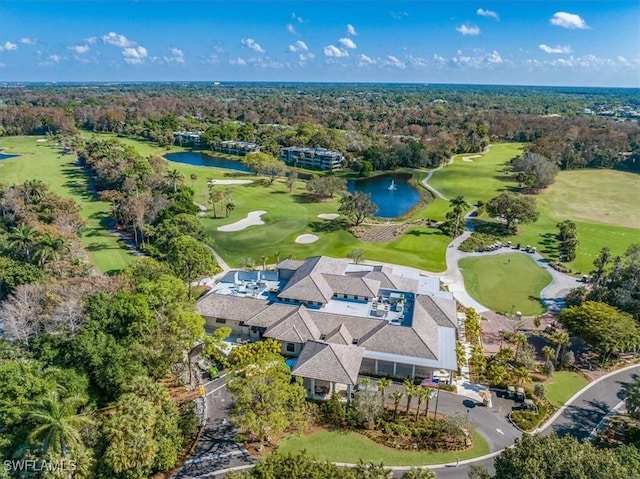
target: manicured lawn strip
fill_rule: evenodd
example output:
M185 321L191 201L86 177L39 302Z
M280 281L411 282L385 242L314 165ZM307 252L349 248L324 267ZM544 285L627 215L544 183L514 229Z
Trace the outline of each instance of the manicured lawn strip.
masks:
M120 270L133 261L134 257L106 228L109 221L110 203L97 200L88 190L86 176L82 169L76 164L75 155L62 155L58 149L49 145L45 142L36 142L44 137L28 136L0 138L0 149L6 148L8 153L22 155L19 157L0 161L0 182L7 184L19 184L30 179L38 179L48 184L52 191L64 197L71 197L82 206L81 216L86 220L86 225L81 235L82 242L89 251L91 260L96 267L104 272L114 272Z
M570 371L556 371L553 375L551 380L544 383L547 398L554 407L560 407L577 392L586 386L589 382L584 376L578 373Z
M479 200L486 201L503 191L518 185L514 182L506 181L507 177L503 170L508 161L522 152L522 143L501 143L491 145L488 153L484 154L479 158L475 158L470 162L466 162L461 159L475 154L463 154L455 156L453 163L435 172L430 180L429 184L448 198L453 198L459 195L463 196L468 203L475 203Z
M382 463L386 466L416 466L447 463L453 463L458 459L463 460L478 457L489 453L489 448L485 439L478 433L474 431L474 446L468 450L451 452L420 452L400 451L380 445L357 433L351 432L340 432L323 430L307 436L292 436L283 440L278 448L278 452L289 453L304 451L320 460L355 464L361 459L366 462Z
M525 254L514 253L466 258L460 261L459 266L463 275L467 292L475 299L491 310L510 314L513 306L513 311L521 311L524 317L544 313L544 308L539 299L540 292L552 279L550 274L538 266L535 260Z
M554 218L567 218L584 221L640 229L640 174L604 169L584 170L563 171L559 173L554 184L542 192L539 196L539 201L542 207Z

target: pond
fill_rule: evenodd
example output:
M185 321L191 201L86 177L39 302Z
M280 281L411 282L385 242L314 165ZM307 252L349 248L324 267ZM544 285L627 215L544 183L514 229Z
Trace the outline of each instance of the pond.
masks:
M198 166L215 167L249 173L253 172L248 168L239 160L232 160L224 158L216 157L204 153L196 152L177 152L163 155L165 159L169 161Z
M375 216L386 218L393 218L401 216L409 212L420 200L420 194L416 188L409 184L410 174L385 174L369 178L349 181L347 187L350 193L357 191L370 194L374 203L378 206L378 210Z
M0 160L3 160L13 158L18 156L20 155L15 155L7 154L0 152Z

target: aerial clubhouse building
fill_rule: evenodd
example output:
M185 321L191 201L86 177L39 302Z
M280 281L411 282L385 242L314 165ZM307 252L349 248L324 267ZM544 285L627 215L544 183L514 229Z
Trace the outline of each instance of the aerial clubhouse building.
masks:
M198 303L197 310L206 320L208 328L230 327L235 338L240 342L271 338L280 342L282 355L296 360L292 373L303 378L310 396L327 397L340 390L348 392L356 384L359 373L397 378L438 378L447 383L457 368L455 349L457 337L456 304L450 293L439 290L439 279L420 275L416 270L388 266L353 264L327 257L317 256L301 260L286 260L279 263L273 271L229 271Z

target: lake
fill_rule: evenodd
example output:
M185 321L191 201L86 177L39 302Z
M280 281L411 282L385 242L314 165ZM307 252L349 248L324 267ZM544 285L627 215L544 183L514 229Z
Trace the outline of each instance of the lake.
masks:
M5 154L0 152L0 160L3 160L13 158L18 156L20 155L15 155Z
M197 152L177 152L163 155L165 159L169 161L198 166L215 167L249 173L254 173L249 169L240 161L216 157L203 153Z
M385 218L394 218L408 213L420 200L420 192L408 182L411 177L409 174L385 174L369 178L349 181L347 187L349 192L353 193L358 191L370 194L374 203L378 206L378 210L375 216ZM393 182L395 189L389 189Z

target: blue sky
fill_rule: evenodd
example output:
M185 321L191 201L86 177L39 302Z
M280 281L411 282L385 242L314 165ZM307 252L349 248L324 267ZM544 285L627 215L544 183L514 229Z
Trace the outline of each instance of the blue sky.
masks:
M101 0L1 0L0 5L0 81L294 81L455 83L600 86L640 86L640 6L639 0L571 1L435 1L331 1Z

